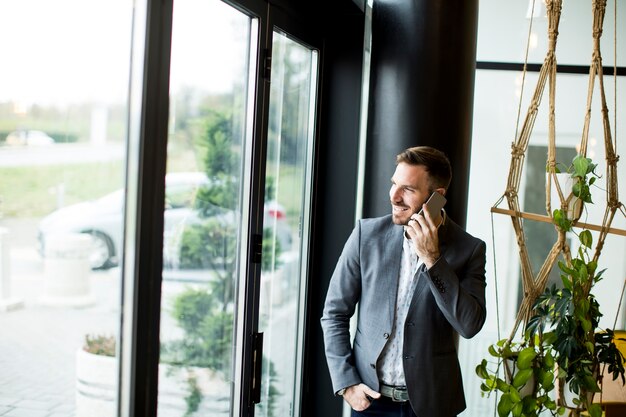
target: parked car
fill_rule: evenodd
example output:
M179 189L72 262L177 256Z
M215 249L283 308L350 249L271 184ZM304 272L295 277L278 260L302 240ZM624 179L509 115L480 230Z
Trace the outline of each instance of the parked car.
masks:
M44 257L47 237L52 234L81 233L89 234L92 241L89 258L92 269L105 269L118 265L123 237L123 219L124 189L119 189L98 199L74 204L57 210L42 219L39 225L39 251ZM180 264L176 258L179 254L180 234L185 227L203 220L193 205L196 194L200 187L209 185L209 180L203 172L181 172L166 174L166 205L164 213L164 267L171 267ZM274 201L266 203L264 209L264 227L276 227L277 238L280 242L281 250L287 251L292 245L292 231L286 220L284 207ZM220 208L215 210L223 221L235 222L237 217L231 210Z
M5 140L6 145L13 146L45 146L52 145L55 143L54 139L42 131L36 130L18 130L20 131L15 131L8 134Z

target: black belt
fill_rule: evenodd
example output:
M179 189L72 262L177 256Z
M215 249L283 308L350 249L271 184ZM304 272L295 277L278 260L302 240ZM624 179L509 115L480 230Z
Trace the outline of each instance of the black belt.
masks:
M380 393L384 396L390 398L395 402L405 402L409 400L408 392L406 387L402 386L400 387L396 386L392 386L381 384L380 387Z

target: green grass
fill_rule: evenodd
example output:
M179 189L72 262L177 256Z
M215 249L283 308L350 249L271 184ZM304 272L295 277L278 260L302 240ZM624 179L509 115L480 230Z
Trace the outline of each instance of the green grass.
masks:
M123 187L124 169L123 161L82 164L17 167L0 168L0 212L4 218L11 217L16 218L41 217L55 210L60 202L65 206L74 203L99 197L116 189Z
M7 218L28 218L44 216L58 208L59 204L65 206L78 202L97 198L124 186L124 161L119 161L82 164L55 165L0 168L0 216ZM297 226L303 189L300 170L284 164L281 169L278 201L286 208L288 217L294 227ZM194 170L202 169L201 163L193 152L174 152L168 160L168 172Z

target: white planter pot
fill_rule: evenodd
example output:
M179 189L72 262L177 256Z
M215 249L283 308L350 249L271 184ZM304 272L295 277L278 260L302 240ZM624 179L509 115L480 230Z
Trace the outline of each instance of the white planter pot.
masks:
M75 417L117 417L118 385L118 361L116 357L98 355L86 352L82 348L77 350L76 357L76 408ZM169 372L168 366L159 364L159 391L158 398L160 413L167 417L184 417L186 408L185 398L188 394L186 381L189 370L183 369L178 373ZM230 391L228 384L216 382L208 370L199 368L195 373L204 395L219 397ZM220 411L220 415L226 415L229 408L229 401L213 401L209 406L215 411Z
M115 417L117 404L118 360L114 357L93 354L85 351L82 348L77 351L76 360L76 417Z

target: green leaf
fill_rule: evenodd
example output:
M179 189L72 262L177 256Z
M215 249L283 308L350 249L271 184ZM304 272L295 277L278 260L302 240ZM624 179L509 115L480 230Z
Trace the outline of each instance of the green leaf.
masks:
M512 402L517 403L521 401L521 396L519 392L515 387L511 387L509 392Z
M513 403L509 394L503 394L500 399L498 403L497 409L499 417L506 417L509 413L513 407Z
M478 377L485 379L488 377L488 373L486 369L487 363L487 362L484 358L481 363L477 366L476 367L475 371Z
M594 376L588 375L586 375L583 380L584 385L587 390L591 392L599 392L600 390L597 384L596 379L592 377Z
M583 184L581 182L577 182L573 184L572 191L573 195L579 198L583 199L582 196L584 192Z
M596 403L597 404L591 404L589 407L588 412L590 416L591 417L602 417L602 409L600 405Z
M496 381L494 376L490 375L485 379L485 384L490 390L494 390L492 389L496 388Z
M526 396L523 400L523 415L526 416L534 415L534 413L538 408L538 399L535 398L531 396Z
M545 387L552 385L554 380L554 374L550 372L544 372L541 379L541 385Z
M595 167L591 166L590 168L591 159L585 157L581 155L577 155L573 160L573 164L574 172L571 176L583 178Z
M568 220L566 214L561 209L557 209L553 211L553 218L555 223L561 230L566 232L571 230L572 226L572 221Z
M570 274L572 273L572 269L566 265L563 261L559 260L558 263L560 270L566 274Z
M511 385L507 383L503 380L501 378L497 378L496 383L497 389L503 392L508 392L510 389Z
M512 385L518 389L525 385L528 381L533 375L533 370L531 369L523 369L525 370L521 370L514 376L513 380Z
M573 283L572 282L567 275L561 274L561 278L564 288L565 288L571 291L573 287Z
M588 248L591 248L593 242L593 238L591 232L588 230L583 230L579 235L579 239L582 245L583 245Z
M500 357L500 355L496 349L495 346L491 345L492 346L489 346L488 350L491 355L495 357Z
M517 402L513 407L511 411L513 416L514 417L519 417L522 415L523 407L523 403L521 402Z
M517 365L518 369L522 370L529 369L533 360L534 360L537 354L531 346L520 351L517 361Z

